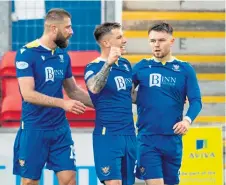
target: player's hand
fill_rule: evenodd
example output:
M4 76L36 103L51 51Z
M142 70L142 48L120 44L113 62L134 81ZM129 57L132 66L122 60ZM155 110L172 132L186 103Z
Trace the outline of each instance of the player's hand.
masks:
M82 103L80 101L74 100L64 100L63 109L68 112L70 112L76 114L81 114L85 112L86 106Z
M173 126L174 132L176 134L182 135L186 134L187 130L188 131L190 124L190 122L188 120L184 119L184 120L177 123Z
M111 47L110 52L108 57L107 62L109 65L113 65L118 59L121 55L121 51L120 47Z

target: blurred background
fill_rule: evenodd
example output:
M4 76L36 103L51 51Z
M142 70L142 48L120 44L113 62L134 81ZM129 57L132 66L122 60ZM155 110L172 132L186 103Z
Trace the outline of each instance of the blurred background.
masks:
M202 111L193 124L191 134L185 137L184 146L185 153L181 173L182 185L222 185L224 181L225 162L223 149L226 143L224 139L225 131L225 12L225 1L198 1L190 0L156 1L152 0L140 1L115 0L109 1L75 1L16 0L12 1L0 1L0 38L1 42L0 47L0 185L19 185L20 178L12 175L13 145L15 135L20 123L21 105L21 99L15 74L14 60L16 51L25 44L34 40L42 35L43 27L43 19L47 11L52 8L63 8L71 13L74 33L68 48L72 61L73 74L80 85L86 89L83 78L84 66L99 56L99 48L94 40L93 33L95 26L107 21L116 21L121 23L128 41L127 48L128 54L125 56L133 65L141 59L151 57L150 49L148 45L147 30L155 21L165 21L173 25L176 41L173 47L173 54L179 59L190 62L196 70L202 94L203 107ZM77 185L99 185L94 169L92 146L92 130L94 126L95 113L94 109L87 109L86 113L79 116L67 114L72 130L76 148L76 155L78 170ZM40 185L57 185L56 178L52 172L44 169ZM202 144L201 148L196 146L199 140ZM136 121L136 109L134 105L134 118ZM145 184L137 180L137 184ZM184 106L188 108L188 103Z

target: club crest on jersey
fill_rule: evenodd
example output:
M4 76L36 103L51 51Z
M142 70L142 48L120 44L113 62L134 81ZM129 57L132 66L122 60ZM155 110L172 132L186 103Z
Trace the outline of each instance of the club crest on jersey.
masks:
M174 64L172 69L175 71L180 71L180 66L175 64Z
M63 55L59 55L60 59L60 62L63 63L64 62L64 58Z
M19 158L19 163L22 168L25 164L25 161L20 159Z
M108 176L110 173L110 166L105 166L107 167L101 167L101 171L104 176Z
M139 168L141 176L144 176L146 173L146 171L144 167L141 167Z

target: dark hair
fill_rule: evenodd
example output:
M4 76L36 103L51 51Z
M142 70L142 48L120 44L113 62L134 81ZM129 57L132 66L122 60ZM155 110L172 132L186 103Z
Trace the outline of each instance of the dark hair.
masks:
M121 27L120 23L114 22L106 22L96 27L94 31L94 36L96 41L98 41L105 35L109 33L114 29L121 28Z
M163 32L162 31L167 33L171 35L173 34L173 29L171 25L167 23L163 22L159 22L161 23L157 23L150 27L148 31L148 35L151 31Z
M50 9L47 13L45 19L45 21L60 21L64 19L64 17L68 17L71 18L71 17L70 13L63 9L59 8L52 8L54 9Z

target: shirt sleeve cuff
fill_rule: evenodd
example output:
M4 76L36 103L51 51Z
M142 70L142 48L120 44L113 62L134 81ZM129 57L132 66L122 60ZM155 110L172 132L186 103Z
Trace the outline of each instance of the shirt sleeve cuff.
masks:
M192 122L192 121L190 117L186 116L182 119L185 120L189 121L190 125Z

